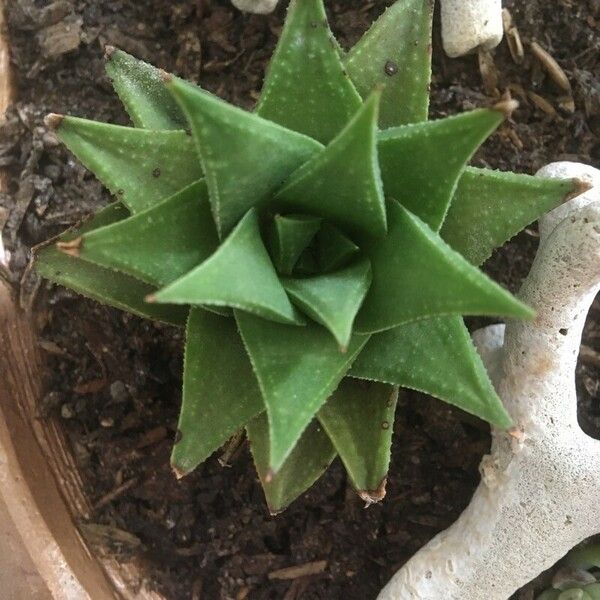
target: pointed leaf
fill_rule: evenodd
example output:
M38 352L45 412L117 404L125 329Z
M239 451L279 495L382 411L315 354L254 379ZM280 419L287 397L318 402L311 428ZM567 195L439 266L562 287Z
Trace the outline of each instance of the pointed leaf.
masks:
M379 85L384 85L379 122L382 128L397 126L427 120L429 96L429 86L431 74L431 27L433 4L431 0L403 0L396 2L388 8L356 45L349 52L344 61L347 70L359 93L365 98Z
M183 113L165 86L160 76L160 70L118 49L107 48L106 57L106 71L115 90L136 127L147 129L160 130L176 129L181 130L187 128L187 122Z
M388 205L389 232L386 238L364 247L371 261L373 272L373 283L356 321L356 331L371 333L388 329L407 322L434 316L457 314L507 316L519 318L532 318L535 313L451 249L417 217L393 200Z
M290 275L300 256L310 243L321 226L321 218L299 215L275 215L270 232L270 248L274 263L278 272L284 275Z
M153 207L117 223L93 231L83 236L80 252L80 257L107 268L113 268L156 286L162 286L172 282L191 270L208 257L217 248L218 240L210 209L205 181L195 183Z
M390 129L380 133L378 137L379 157L382 178L386 196L393 198L415 214L435 231L442 225L460 176L466 164L480 145L505 118L501 110L479 109L453 117Z
M372 336L350 371L351 376L393 384L423 392L454 405L501 428L509 428L511 421L492 385L484 365L460 316L445 316L409 323Z
M197 267L154 295L152 300L163 303L226 306L237 308L256 314L265 319L269 319L284 323L301 323L299 316L289 300L279 280L260 236L257 214L251 209L238 225L211 257Z
M386 230L386 213L377 157L376 124L379 93L374 93L330 145L299 168L277 194L277 199L282 206L330 219L348 231L373 236L383 235Z
M285 128L229 104L193 85L173 77L167 85L188 117L206 176L214 218L221 236L226 235L247 212L250 208L260 206L270 201L272 196L290 174L322 147L319 143L308 137Z
M307 278L290 278L282 280L284 287L296 305L307 315L324 326L331 332L342 350L346 349L351 338L353 322L366 295L371 282L371 268L368 260L364 259L355 264L340 270L330 273Z
M299 439L302 433L325 401L336 388L360 350L368 340L368 336L353 336L346 353L342 353L328 331L311 321L304 327L291 327L270 322L239 311L235 311L236 318L262 392L269 418L270 432L270 467L275 473L279 470Z
M35 270L42 276L53 282L67 287L84 296L135 315L180 326L185 324L188 311L186 307L159 305L154 306L144 302L144 298L154 291L154 287L126 275L94 265L74 256L68 255L53 245L39 246L33 249ZM96 215L94 219L82 226L71 230L59 239L63 242L72 242L88 231L116 222L127 217L129 213L119 202L109 206Z
M287 128L305 134L325 144L329 143L341 130L360 107L361 98L345 72L328 24L322 0L291 0L282 34L269 66L257 110L258 114Z
M267 416L262 414L248 424L247 431L252 453L257 471L263 488L270 513L274 515L281 512L317 481L327 469L335 457L336 453L327 435L316 420L312 421L302 435L297 444L279 471L273 474L269 466L269 426Z
M542 178L519 174L479 169L468 167L462 175L440 234L447 243L471 262L478 265L484 262L491 254L494 249L500 246L537 218L556 207L577 193L580 183L572 179L563 180Z
M198 308L192 308L187 327L183 385L183 401L178 424L179 436L172 453L171 464L179 476L187 474L207 458L250 420L265 409L261 394L234 320L215 315Z
M317 234L317 243L319 268L324 272L330 271L341 267L349 262L356 254L360 248L349 238L343 234L336 228L325 222Z
M66 116L49 120L56 128L56 135L91 172L134 213L139 212L154 205L159 201L173 194L202 177L202 170L196 154L192 138L183 131L153 131L119 126Z
M392 436L395 411L398 395L398 387L377 383L360 382L347 377L319 412L318 417L340 456L354 486L362 498L369 503L381 501L385 495L385 487L390 460Z

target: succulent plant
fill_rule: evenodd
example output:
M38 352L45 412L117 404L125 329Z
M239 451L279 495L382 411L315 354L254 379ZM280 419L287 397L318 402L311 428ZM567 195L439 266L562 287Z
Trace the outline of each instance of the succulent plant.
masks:
M191 84L110 47L107 51L107 72L135 127L124 127L53 114L46 120L64 143L113 193L117 200L88 221L35 252L38 273L91 298L141 316L187 327L181 415L171 463L178 476L186 475L237 432L245 427L270 510L277 513L310 486L339 454L354 487L368 503L384 497L398 387L412 388L435 396L503 428L511 424L471 342L461 315L490 315L530 319L531 311L477 268L494 249L578 189L576 180L559 181L465 167L477 148L515 108L512 99L446 119L427 121L430 73L432 7L430 0L401 0L392 5L348 53L341 49L329 29L322 0L293 0L255 112L244 111Z
M552 587L545 591L537 597L537 600L600 600L600 544L591 544L571 551L563 561L564 565L555 575L552 582Z

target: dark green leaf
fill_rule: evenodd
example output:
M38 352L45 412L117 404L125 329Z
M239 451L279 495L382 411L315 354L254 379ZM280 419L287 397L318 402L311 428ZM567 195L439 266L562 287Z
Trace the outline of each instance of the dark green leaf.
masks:
M156 286L165 286L188 272L209 256L217 248L218 240L210 209L205 181L195 183L153 207L117 223L93 231L83 236L80 253L80 257L104 267L116 269Z
M356 331L372 333L392 328L404 323L427 317L456 314L507 316L519 318L532 318L535 313L451 249L423 222L395 201L390 201L388 205L389 232L386 238L363 247L372 261L373 282L356 321Z
M258 318L246 313L235 311L241 333L261 389L269 417L270 431L270 467L275 473L280 469L299 439L302 433L325 401L337 387L359 351L368 340L368 336L354 336L349 345L348 351L342 354L328 331L311 321L304 327L285 326Z
M369 503L381 501L385 495L385 487L390 458L391 445L395 411L398 395L397 387L378 383L360 382L347 377L318 413L318 418L328 434L341 458L353 484L363 499Z
M352 333L352 325L371 283L371 268L368 260L364 259L345 268L329 273L306 278L290 278L282 280L284 287L294 302L303 312L328 329L333 335L342 350L347 349Z
M380 126L384 128L427 120L429 97L429 85L431 74L431 25L433 9L431 0L399 0L386 10L348 54L344 61L347 71L359 92L365 99L379 84L385 86L382 98L380 118Z
M515 235L534 220L562 203L578 190L578 181L570 179L564 180L542 178L519 174L472 168L467 168L462 175L440 234L447 243L471 262L478 265L484 262L494 250Z
M307 135L325 144L329 143L341 130L361 106L361 98L346 74L329 28L322 0L292 0L289 6L284 28L276 50L270 62L257 110L258 114L287 128Z
M323 272L334 270L348 263L356 254L360 248L351 240L336 228L325 222L316 236L319 268Z
M252 208L214 254L197 267L155 294L151 300L163 303L225 306L241 309L278 322L300 324L302 320L290 302L279 280L261 238L256 213Z
M480 145L505 118L501 110L479 109L448 118L389 129L378 134L379 157L382 178L386 195L398 201L437 232L442 224L460 176L466 164Z
M215 315L198 308L192 308L188 323L184 365L183 400L179 421L179 439L173 449L171 464L179 476L186 475L222 445L237 431L264 409L261 394L234 320Z
M119 126L66 116L61 119L56 130L57 135L84 165L114 194L134 213L139 212L154 205L159 201L173 194L202 177L202 170L196 154L192 138L182 131L153 131Z
M290 174L322 147L318 142L304 135L294 132L227 103L199 88L174 77L167 85L179 102L190 122L207 180L213 213L218 230L222 236L227 234L250 208L260 206L271 200L273 194Z
M296 171L276 196L281 205L291 209L321 216L331 220L350 231L373 236L382 236L386 230L386 216L383 192L377 157L376 125L379 93L374 93L337 137L321 152L317 154Z
M110 48L107 52L106 70L115 90L136 127L155 130L184 129L187 125L186 119L179 107L166 88L161 78L159 69L140 60L120 50Z
M290 275L300 256L310 243L321 226L321 218L298 215L275 215L270 230L270 243L271 255L278 272L284 275Z
M489 379L488 374L460 316L445 316L402 325L384 332L373 335L355 362L350 372L351 376L393 384L417 390L441 399L502 428L510 427L511 422Z
M100 302L139 316L180 326L185 324L188 311L186 307L163 305L151 305L144 302L144 298L156 289L147 284L116 271L105 269L63 252L53 244L34 249L35 269L42 276L53 282L67 287L82 295ZM89 231L126 218L129 213L120 203L115 203L97 214L95 218L81 227L75 228L59 239L64 242L72 241Z
M297 444L277 474L272 472L269 465L269 426L266 414L262 414L248 424L247 431L255 464L266 498L270 513L274 515L282 511L316 481L326 470L336 455L335 451L327 435L322 429L317 421L313 420L304 431Z

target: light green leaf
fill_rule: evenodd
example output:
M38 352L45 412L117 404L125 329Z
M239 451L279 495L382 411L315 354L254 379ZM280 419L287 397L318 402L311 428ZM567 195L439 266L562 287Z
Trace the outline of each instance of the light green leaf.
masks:
M269 465L269 426L266 414L262 414L248 424L247 431L252 453L257 471L263 488L270 513L274 515L281 512L316 481L327 469L335 457L336 453L327 435L316 420L312 421L303 433L298 442L281 468L276 474L272 472Z
M386 196L399 202L431 227L434 231L438 231L443 222L461 174L476 150L504 119L504 114L500 110L479 109L453 117L389 129L378 135L379 158L382 178Z
M413 389L441 399L501 428L510 428L511 421L492 385L486 370L466 328L460 316L446 316L410 323L373 335L355 362L349 374L354 377L383 382Z
M447 243L471 262L478 265L484 262L491 254L494 249L500 246L537 218L561 204L578 191L580 184L577 180L569 179L563 180L542 178L519 174L472 168L468 167L462 175L440 234Z
M590 600L600 600L600 583L595 583L587 585L583 588L585 593L589 595Z
M362 247L370 258L373 271L373 282L356 321L356 331L372 333L392 328L404 323L428 317L455 314L507 316L519 318L532 318L535 313L451 249L419 219L394 200L388 203L389 232L386 238Z
M328 25L322 0L292 0L289 6L284 28L276 50L271 60L257 109L259 115L290 129L305 134L326 145L337 135L360 107L361 98L345 72Z
M385 85L381 103L380 126L384 128L427 120L429 97L429 86L431 74L431 25L434 3L430 0L399 0L388 8L356 45L349 52L344 61L347 70L359 93L365 98L378 86Z
M194 268L217 249L218 240L210 209L205 181L199 181L152 207L120 222L95 230L83 236L79 257L104 267L115 269L157 286L163 286L174 281Z
M571 551L565 558L565 564L576 569L580 569L589 570L593 568L600 568L600 543L590 543Z
M344 228L350 233L356 232L362 235L381 236L386 232L386 212L377 156L376 125L379 93L374 93L337 137L323 150L295 171L283 188L279 191L276 198L281 206L294 210L321 216Z
M301 215L275 215L272 222L269 237L271 254L277 271L284 275L290 275L300 256L310 243L321 226L321 218Z
M188 312L187 308L169 305L151 305L144 302L144 298L156 288L124 274L111 270L102 268L60 250L53 244L33 248L35 270L40 275L55 283L65 286L84 296L135 315L180 326L185 324ZM71 242L97 227L102 227L128 217L129 213L120 203L115 203L102 210L90 221L82 226L70 230L60 238L60 242Z
M335 227L325 222L316 236L319 269L323 272L330 271L341 267L347 264L356 254L360 248L349 238L343 234Z
M328 434L341 458L353 484L361 497L368 503L378 502L384 497L391 452L391 445L395 411L399 391L396 387L379 383L363 382L346 378L318 413L318 418Z
M322 147L317 141L229 104L193 85L173 77L167 85L188 117L206 176L214 218L221 236L226 235L252 207L259 207L270 201L275 192L289 175Z
M171 463L178 476L186 475L221 446L237 431L265 409L261 394L234 320L215 315L198 308L192 308L187 327L183 385L183 402L178 424L179 436L172 453Z
M144 210L201 178L202 172L192 138L183 131L153 131L119 126L66 116L55 120L57 136L98 179L134 213Z
M307 315L327 328L332 333L343 352L347 348L352 334L352 325L371 283L371 268L368 260L364 259L345 268L329 273L306 278L288 278L282 280L283 285L294 303Z
M536 598L536 600L558 600L559 597L561 593L559 590L551 589L545 591Z
M282 325L261 319L240 311L235 311L236 319L261 389L269 417L270 433L270 467L274 473L280 469L300 438L302 433L325 401L337 387L358 353L368 340L368 336L353 336L346 353L342 353L327 330L311 321L304 327L295 327Z
M118 49L108 48L106 54L106 72L115 90L136 127L145 129L162 130L176 129L181 130L187 128L187 122L181 110L166 88L160 76L160 70Z
M258 218L255 211L251 209L229 236L210 257L197 267L158 292L152 297L152 301L163 303L226 306L250 312L263 318L285 323L299 324L303 321L290 302L279 280L260 236Z

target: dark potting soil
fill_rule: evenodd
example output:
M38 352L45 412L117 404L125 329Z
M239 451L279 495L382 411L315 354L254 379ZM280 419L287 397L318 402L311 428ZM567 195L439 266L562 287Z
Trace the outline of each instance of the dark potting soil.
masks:
M214 456L183 481L176 481L168 465L180 400L182 333L175 329L143 321L83 299L69 291L37 282L30 274L23 288L23 303L36 299L45 323L40 342L48 357L48 394L40 405L40 417L62 419L95 507L90 523L107 526L122 541L110 544L111 551L140 564L151 585L171 600L212 599L359 600L373 598L392 573L433 535L450 524L467 504L478 480L478 463L489 448L488 426L440 402L413 392L404 393L398 409L387 499L365 510L349 486L339 463L281 516L269 517L246 445L235 452L227 469ZM7 9L19 98L1 132L0 163L11 171L10 192L0 198L0 218L12 257L12 278L18 284L29 260L29 249L110 201L100 184L62 148L41 123L46 112L61 112L124 124L128 122L103 73L103 46L109 43L187 78L244 107L251 107L258 96L264 71L281 28L283 9L268 17L241 15L225 0L58 0L11 0ZM551 160L576 160L600 166L600 0L506 1L526 47L524 64L513 63L505 41L493 54L494 65L483 80L476 56L453 60L443 56L436 22L431 116L439 117L488 103L495 90L509 87L522 104L511 122L494 135L479 152L473 164L530 173ZM600 305L596 302L585 330L586 357L578 368L581 423L590 434L600 438L600 354ZM534 226L510 242L485 265L489 273L515 291L531 264L537 241ZM353 43L390 1L330 0L327 4L333 27L344 47ZM573 84L575 107L572 114L559 106L561 93L534 62L527 43L535 39L557 59ZM321 573L289 580L268 577L279 568L325 560ZM532 585L517 597L533 598ZM547 107L529 91L551 103Z

